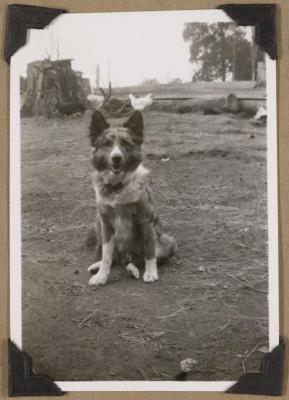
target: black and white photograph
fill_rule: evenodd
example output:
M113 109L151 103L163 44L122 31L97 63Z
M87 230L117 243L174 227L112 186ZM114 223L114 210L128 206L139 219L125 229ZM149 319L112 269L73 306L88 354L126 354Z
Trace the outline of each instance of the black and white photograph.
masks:
M225 391L246 372L259 372L262 358L279 343L278 294L276 64L257 43L254 26L239 26L221 10L62 14L44 29L30 29L27 43L11 58L10 128L10 339L31 357L35 373L48 376L64 390L130 390Z

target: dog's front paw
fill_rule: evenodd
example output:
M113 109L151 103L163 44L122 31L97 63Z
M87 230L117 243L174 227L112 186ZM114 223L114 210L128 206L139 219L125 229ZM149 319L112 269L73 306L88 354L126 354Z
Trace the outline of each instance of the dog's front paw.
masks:
M98 270L100 269L101 265L101 261L97 262L93 264L89 267L88 266L88 271L92 273L93 273Z
M158 280L158 274L156 260L148 260L150 261L146 261L145 270L145 272L143 278L144 282L153 282Z
M97 274L92 277L89 281L89 285L97 286L106 284L106 283L108 279L108 274L107 272L100 269Z
M149 282L153 282L158 280L158 275L157 270L153 271L145 271L143 278L144 282L149 283Z

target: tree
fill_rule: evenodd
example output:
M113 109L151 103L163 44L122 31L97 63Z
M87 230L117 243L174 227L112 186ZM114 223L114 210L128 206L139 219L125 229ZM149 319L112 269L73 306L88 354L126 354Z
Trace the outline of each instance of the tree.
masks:
M158 80L153 78L151 79L147 79L143 81L141 85L145 87L156 87L160 85L161 84L157 81Z
M227 80L230 75L235 80L250 80L252 73L252 64L251 60L252 46L245 36L245 30L241 28L236 27L234 23L228 23L215 23L211 24L203 23L187 23L184 28L183 35L184 40L190 43L190 60L196 68L196 72L193 76L193 81L202 81Z

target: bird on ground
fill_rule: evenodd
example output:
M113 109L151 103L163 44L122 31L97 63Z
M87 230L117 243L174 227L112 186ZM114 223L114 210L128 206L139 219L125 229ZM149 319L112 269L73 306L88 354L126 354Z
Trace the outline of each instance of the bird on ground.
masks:
M141 111L148 107L152 104L153 100L153 98L152 94L149 94L143 97L136 97L132 94L130 92L129 97L132 107L136 110Z
M263 120L267 118L267 111L264 107L260 106L262 107L259 107L257 112L255 116L254 117L255 120Z
M104 99L104 97L100 95L93 94L89 94L87 97L87 100L90 102L94 102L94 101L98 103L102 103Z

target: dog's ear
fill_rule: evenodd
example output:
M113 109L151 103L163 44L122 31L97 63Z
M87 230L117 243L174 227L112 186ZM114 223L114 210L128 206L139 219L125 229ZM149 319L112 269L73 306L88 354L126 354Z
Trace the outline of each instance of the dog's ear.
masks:
M130 117L124 124L123 126L130 129L134 134L135 138L138 139L138 140L141 144L143 140L143 127L144 129L143 119L142 115L140 111L135 111Z
M93 145L96 138L101 134L103 130L107 129L109 126L109 125L102 114L97 110L93 113L91 120L90 129L90 134L91 144Z

